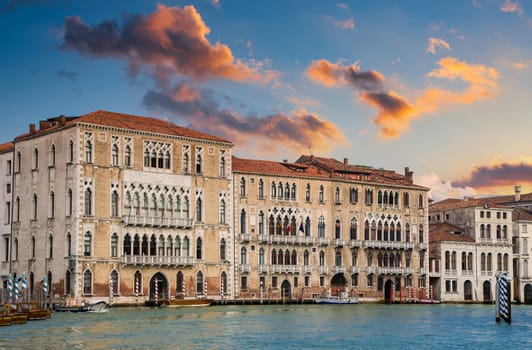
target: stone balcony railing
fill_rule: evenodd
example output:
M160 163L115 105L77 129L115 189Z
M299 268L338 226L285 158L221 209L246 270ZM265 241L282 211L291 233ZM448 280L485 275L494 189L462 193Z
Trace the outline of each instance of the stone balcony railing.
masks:
M388 241L366 240L368 241L363 241L363 247L366 248L388 249L401 249L405 250L409 249L413 249L414 244L410 242L404 242Z
M404 273L404 269L400 267L378 267L378 274L391 275L397 275L402 274Z
M164 266L162 265L171 266L190 266L194 265L195 261L195 257L190 256L190 257L163 256L137 256L127 255L122 258L122 263L126 265L155 265Z
M122 217L123 224L130 226L140 226L157 227L180 228L192 228L192 219L182 218L162 217L152 216L130 215L126 215Z

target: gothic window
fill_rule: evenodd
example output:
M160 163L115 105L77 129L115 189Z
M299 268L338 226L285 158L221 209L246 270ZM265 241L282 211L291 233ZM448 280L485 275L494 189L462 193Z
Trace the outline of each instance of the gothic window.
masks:
M88 163L92 163L93 142L93 134L91 133L85 133L85 162Z
M319 190L319 202L322 203L324 202L324 189L323 185L320 185Z
M85 207L85 215L92 215L92 192L90 188L87 188L85 191L84 205Z
M219 176L221 177L225 177L226 175L226 168L225 151L223 150L220 151L220 155L219 166L220 166L219 171Z
M90 270L86 270L84 273L83 278L83 294L86 295L91 295L92 293L92 274Z
M119 209L118 211L119 205L119 200L117 191L113 191L111 195L111 216L116 217L120 216L119 215Z
M305 193L305 200L308 202L312 201L311 200L311 185L308 183L307 182Z
M118 235L115 231L111 237L111 257L118 257Z
M202 252L203 246L201 237L198 237L196 243L196 259L201 260L203 259L203 255Z
M182 152L183 156L182 157L182 172L186 174L190 173L190 146L188 145L183 145Z
M241 177L240 182L240 195L241 197L245 197L246 195L246 181L244 177Z
M219 205L219 222L223 224L227 223L226 222L226 207L225 200L223 199L221 199Z
M352 218L351 220L350 227L350 239L353 240L357 240L357 222L356 218Z
M325 220L324 216L320 216L318 220L318 237L322 238L325 237Z
M258 234L260 235L264 235L264 215L263 211L260 211L258 215Z
M335 194L334 196L335 200L335 204L339 204L341 202L340 199L340 189L341 188L337 187L335 189Z
M39 152L37 148L34 148L33 152L32 165L32 169L34 170L38 169L39 165Z
M54 144L51 144L49 151L49 165L50 167L54 167L56 162L56 148Z
M259 179L258 188L258 198L260 199L264 198L264 181L261 179Z
M357 203L358 201L358 189L354 188L350 188L350 203Z
M197 198L196 201L196 221L200 222L203 221L202 212L202 200L201 198Z
M119 164L119 140L118 136L112 136L111 156L111 162L112 166L118 166Z
M88 230L84 235L84 246L83 244L84 250L84 256L88 257L92 255L92 236L90 232Z
M152 141L144 141L144 167L150 168L163 169L171 169L171 160L172 144L168 143Z
M223 237L220 241L220 259L221 261L225 261L226 259L226 242L224 238Z
M203 170L202 150L202 148L200 147L196 147L196 153L195 168L196 174L202 174Z

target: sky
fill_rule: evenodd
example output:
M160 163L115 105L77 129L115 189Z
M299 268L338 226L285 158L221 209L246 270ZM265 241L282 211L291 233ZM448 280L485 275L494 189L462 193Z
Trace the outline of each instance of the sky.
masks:
M513 193L515 185L520 185L523 193L532 191L532 0L366 1L271 0L265 1L206 0L190 1L143 1L0 0L0 115L0 144L28 131L29 124L60 115L75 116L101 110L156 117L233 141L235 156L258 159L295 161L301 153L339 159L348 158L350 163L404 172L405 166L414 172L415 183L430 187L432 200Z

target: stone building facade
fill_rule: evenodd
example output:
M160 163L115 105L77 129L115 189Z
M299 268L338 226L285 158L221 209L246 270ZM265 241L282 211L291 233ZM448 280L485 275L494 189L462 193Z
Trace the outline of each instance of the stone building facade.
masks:
M0 278L3 282L0 286L4 291L7 287L7 280L10 269L10 261L9 256L11 240L11 223L12 201L12 194L13 190L12 185L12 174L13 168L12 164L13 160L13 144L11 142L0 145L0 221Z
M347 158L342 162L332 159L303 155L294 163L233 158L234 187L236 296L240 298L288 298L301 300L327 294L336 295L344 291L363 300L387 300L394 290L397 298L402 291L406 297L406 286L415 287L427 296L428 278L428 212L427 189L413 184L411 172L406 168L404 176L394 172L349 164Z
M78 117L60 117L41 121L39 128L31 125L28 133L14 139L14 157L11 274L27 273L29 293L38 293L43 278L47 277L52 298L70 297L78 301L89 301L112 297L114 302L142 302L147 299L216 295L232 295L233 273L229 265L232 243L231 220L232 215L231 158L232 143L223 139L187 129L162 120L101 111L97 111ZM226 251L220 252L221 241Z

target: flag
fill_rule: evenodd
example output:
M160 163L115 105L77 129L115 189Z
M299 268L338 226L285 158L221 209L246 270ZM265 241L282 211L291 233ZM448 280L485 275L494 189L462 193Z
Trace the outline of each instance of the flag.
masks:
M286 230L287 234L290 234L291 232L291 227L292 226L288 225Z
M299 231L303 236L304 234L304 230L303 221L302 220L299 227Z

